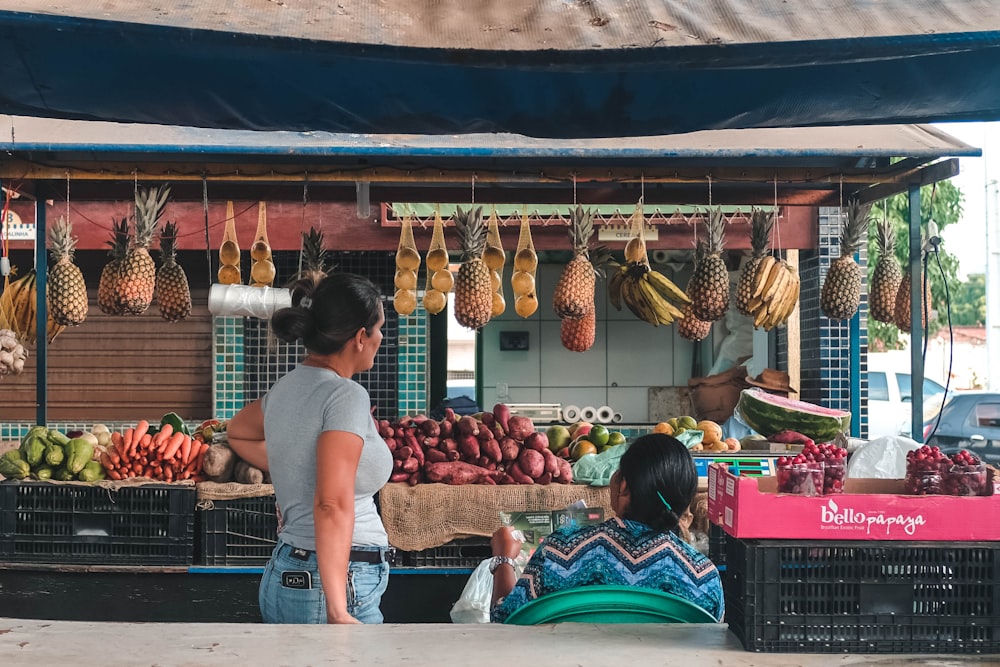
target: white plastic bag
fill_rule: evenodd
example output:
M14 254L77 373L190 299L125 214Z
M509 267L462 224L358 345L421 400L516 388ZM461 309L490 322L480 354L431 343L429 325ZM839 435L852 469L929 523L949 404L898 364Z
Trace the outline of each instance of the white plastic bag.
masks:
M871 441L861 446L852 454L848 464L847 477L856 478L904 479L906 471L906 455L909 451L917 449L922 445L905 436L885 436Z
M493 576L489 571L489 567L492 557L482 561L475 569L471 575L459 599L453 606L450 612L450 616L453 623L489 623L493 590ZM515 576L519 577L526 559L521 556L515 560Z

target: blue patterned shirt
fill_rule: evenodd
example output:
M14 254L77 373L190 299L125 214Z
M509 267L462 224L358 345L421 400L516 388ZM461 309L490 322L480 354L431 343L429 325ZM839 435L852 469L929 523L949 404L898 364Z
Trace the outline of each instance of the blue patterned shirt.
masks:
M721 621L724 613L723 594L718 570L710 560L673 533L657 531L642 523L614 518L599 524L582 528L566 528L553 532L535 551L513 589L491 613L492 622L504 622L510 614L533 599L552 592L589 585L626 585L661 590L693 602Z

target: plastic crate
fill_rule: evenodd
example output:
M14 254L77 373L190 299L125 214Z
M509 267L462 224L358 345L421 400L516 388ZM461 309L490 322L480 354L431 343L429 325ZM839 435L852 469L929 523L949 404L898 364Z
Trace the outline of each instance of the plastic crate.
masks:
M275 496L265 496L223 500L199 501L196 514L197 522L196 551L199 564L225 566L255 566L267 564L277 541L277 521Z
M456 540L444 545L429 549L415 551L401 552L397 554L396 564L411 567L473 568L479 565L480 561L492 557L492 552L489 538L468 538L461 540Z
M90 564L175 565L192 565L195 490L193 485L148 484L121 487L115 490L96 485L9 481L0 484L0 560L11 562Z
M709 522L708 541L708 555L710 559L719 569L726 565L727 551L727 535L723 529L715 523Z
M852 653L1000 653L1000 542L813 541L741 540L727 535L727 568L723 575L727 622L747 650L765 652Z

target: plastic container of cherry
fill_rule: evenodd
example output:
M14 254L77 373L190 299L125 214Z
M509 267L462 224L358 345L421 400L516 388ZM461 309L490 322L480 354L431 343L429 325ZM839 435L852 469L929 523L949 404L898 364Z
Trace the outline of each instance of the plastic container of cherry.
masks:
M963 450L951 456L952 465L943 480L943 492L948 495L961 496L984 496L989 495L988 478L986 467L979 458L967 451Z
M820 444L808 443L803 446L803 452L793 457L778 457L776 464L777 491L783 493L813 496L843 493L847 454L847 450L829 443Z

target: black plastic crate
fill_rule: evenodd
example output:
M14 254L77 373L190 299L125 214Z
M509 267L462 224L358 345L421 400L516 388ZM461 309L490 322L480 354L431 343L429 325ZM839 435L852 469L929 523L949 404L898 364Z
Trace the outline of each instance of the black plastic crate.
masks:
M197 523L196 549L199 564L225 566L256 566L266 564L277 542L277 521L275 495L223 500L199 501L196 515Z
M444 545L425 550L400 552L397 554L396 565L415 567L468 568L475 568L482 560L492 557L492 552L489 538L480 538L476 537L453 541Z
M14 562L90 564L189 565L193 562L193 537L195 490L193 485L145 484L112 489L94 485L7 481L0 484L0 561Z
M813 541L743 540L727 536L727 568L723 575L727 622L747 650L764 652L853 653L1000 653L1000 542Z
M727 535L723 529L715 523L709 522L708 540L709 558L717 568L721 568L726 565L727 551Z

